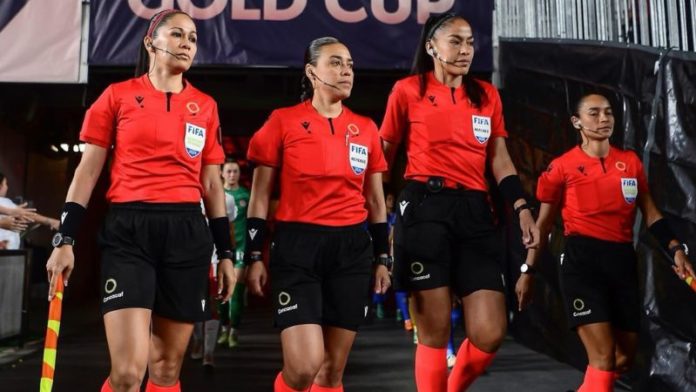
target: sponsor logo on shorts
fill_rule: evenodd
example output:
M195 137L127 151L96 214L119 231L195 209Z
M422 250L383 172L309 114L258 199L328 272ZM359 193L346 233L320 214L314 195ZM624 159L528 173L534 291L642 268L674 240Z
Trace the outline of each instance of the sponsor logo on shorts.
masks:
M420 275L424 270L424 265L421 263L416 261L416 262L411 263L410 269L411 267L411 272L415 275Z
M420 262L416 261L411 263L410 268L413 275L419 275L421 276L415 276L410 279L412 281L417 281L426 280L430 278L430 274L421 275L424 271L425 269L424 265Z
M364 317L366 317L367 316L369 307L367 306L365 306L364 309Z
M205 308L206 300L204 299L201 300L201 305L202 311L205 311Z
M291 296L286 292L280 292L278 296L278 301L281 306L285 306L286 305L290 302L291 298Z
M591 314L591 309L584 310L585 308L585 304L583 300L578 298L577 298L573 300L573 307L575 310L575 312L573 312L573 316L576 317L586 316Z
M250 229L249 232L248 230L251 241L252 239L253 241L255 237L258 232L258 229Z
M298 308L298 304L296 304L294 305L278 309L278 313L279 315L286 312L290 311L295 310Z
M103 298L103 303L105 303L113 299L120 298L124 297L124 292L122 291L118 293L114 294L112 294L116 289L117 287L117 283L115 279L111 278L110 278L106 280L104 288L105 294L111 294L107 296Z
M121 298L124 296L124 292L122 290L121 292L114 294L108 296L103 298L103 303L105 303L113 299L120 298Z
M117 282L113 278L109 278L105 283L105 285L104 289L107 294L110 294L114 292L117 286Z
M402 217L409 203L408 201L401 201L399 204L399 205L400 210Z
M564 260L565 254L563 253L561 253L560 256L560 264L562 267Z
M280 292L278 295L278 303L283 307L277 310L277 312L279 315L286 312L298 309L298 304L296 304L289 306L285 306L288 305L291 301L291 296L286 292Z

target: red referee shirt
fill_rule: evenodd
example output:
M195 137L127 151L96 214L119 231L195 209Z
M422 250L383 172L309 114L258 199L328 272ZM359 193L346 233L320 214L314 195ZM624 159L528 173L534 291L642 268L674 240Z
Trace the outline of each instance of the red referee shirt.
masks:
M381 148L376 126L371 119L353 113L344 104L342 113L335 119L325 118L317 112L309 100L297 105L273 111L266 123L254 135L249 144L248 159L258 164L278 168L280 172L280 199L276 217L277 221L309 223L328 226L345 226L363 222L367 217L363 189L366 176L376 172L386 171L387 167Z
M183 90L178 94L156 91L146 74L141 77L110 85L92 105L86 113L79 140L106 148L115 147L111 169L111 184L106 198L111 202L199 202L202 195L200 175L202 165L220 164L224 162L224 154L219 139L220 128L217 107L213 99L186 82Z
M415 75L402 79L396 83L389 98L385 115L380 131L381 138L391 143L399 144L405 140L408 160L404 178L424 181L430 176L441 176L468 189L487 191L487 183L484 177L488 144L491 139L497 137L507 137L502 114L502 105L496 88L490 84L482 81L477 81L484 89L486 97L480 109L474 107L470 104L463 87L451 88L437 81L432 72L427 75L428 82L425 94L421 99L419 91L419 76Z
M548 168L538 179L537 198L542 202L555 204L560 202L565 235L581 235L616 242L631 242L635 217L636 201L640 194L648 193L648 184L644 174L642 163L634 152L611 148L606 158L594 158L589 156L580 147L576 147L552 161Z

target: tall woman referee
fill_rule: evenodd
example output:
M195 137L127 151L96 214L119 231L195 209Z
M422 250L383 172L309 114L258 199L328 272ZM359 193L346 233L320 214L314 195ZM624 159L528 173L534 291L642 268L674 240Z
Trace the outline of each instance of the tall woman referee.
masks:
M499 263L499 245L488 200L485 171L488 164L502 193L519 215L524 244L530 248L538 243L538 231L526 203L519 178L507 151L501 102L497 90L491 84L475 79L468 74L474 54L474 37L470 24L460 16L449 13L429 18L425 23L414 61L413 75L397 82L390 96L381 130L386 158L391 162L399 144L406 143L407 162L405 177L408 181L397 202L398 212L395 230L395 282L397 288L411 291L414 299L419 341L415 362L416 383L419 391L460 391L466 389L490 363L505 334L507 324L502 273ZM450 289L462 300L467 337L457 353L456 364L448 378L445 347L449 338L451 304Z
M280 198L276 218L276 231L271 246L270 267L276 326L282 330L283 368L275 380L274 392L308 391L342 392L342 375L358 328L366 314L374 253L375 291L384 293L390 284L387 267L390 263L386 211L382 187L382 173L387 168L381 149L376 125L368 118L353 113L341 102L350 96L353 84L353 62L348 48L335 38L323 37L311 42L305 54L302 102L294 106L275 110L250 142L248 158L258 165L254 171L247 225L247 251L251 264L247 279L252 292L260 294L267 277L261 254L270 194L275 176L280 176ZM370 235L363 227L365 220L370 222Z
M176 10L165 10L153 16L142 42L141 59L136 78L110 85L86 113L80 137L87 145L68 192L60 229L54 238L54 250L46 265L50 282L49 301L55 292L56 276L61 273L67 286L74 264L73 246L92 191L112 147L111 182L107 197L111 207L98 240L102 249L101 288L101 303L111 361L110 374L101 391L138 391L147 368L150 372L146 391L180 391L179 372L194 322L208 319L211 305L208 299L208 271L214 241L221 261L218 269L219 293L227 300L234 289L233 257L219 168L224 159L219 137L219 119L215 101L183 79L183 72L189 69L197 51L196 25L187 14ZM210 220L210 229L206 225L200 207L202 197Z

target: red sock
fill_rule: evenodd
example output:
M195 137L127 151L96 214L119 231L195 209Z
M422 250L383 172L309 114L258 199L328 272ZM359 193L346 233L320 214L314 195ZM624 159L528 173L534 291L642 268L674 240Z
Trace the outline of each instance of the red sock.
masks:
M434 348L418 343L415 356L415 379L418 392L445 392L447 389L447 371L446 348Z
M315 383L310 387L310 392L343 392L344 390L342 385L341 385L337 387L331 387L321 386Z
M279 372L275 380L274 385L274 392L309 392L310 390L309 388L304 390L296 390L288 386L285 382L282 376L282 372L283 371Z
M113 392L109 382L109 378L107 378L103 384L101 388L101 392Z
M456 363L449 376L447 392L454 392L465 391L485 370L493 360L495 353L489 353L482 351L476 347L466 338L460 347L456 357Z
M169 386L160 386L155 384L150 380L147 381L145 392L181 392L180 384L178 380L177 381L175 385Z
M588 365L586 371L583 383L580 387L577 392L612 392L615 378L615 372L611 371L605 371L597 369Z

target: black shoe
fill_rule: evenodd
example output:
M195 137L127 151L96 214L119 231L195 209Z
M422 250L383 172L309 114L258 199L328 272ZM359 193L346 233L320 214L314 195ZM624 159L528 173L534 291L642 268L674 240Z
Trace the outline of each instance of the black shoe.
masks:
M215 371L215 366L211 364L205 364L204 366L203 364L204 372L204 373L209 374L213 374Z

